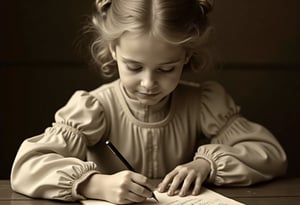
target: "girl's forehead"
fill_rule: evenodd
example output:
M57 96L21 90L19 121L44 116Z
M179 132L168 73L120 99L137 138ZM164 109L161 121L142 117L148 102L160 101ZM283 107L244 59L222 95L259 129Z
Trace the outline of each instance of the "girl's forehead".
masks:
M185 53L185 50L181 47L180 46L171 44L150 34L140 34L129 32L127 32L123 34L119 40L119 42L118 46L122 53L128 55L129 57L133 57L137 58L140 57L142 58L147 56L148 58L150 57L166 59L174 59L182 57Z

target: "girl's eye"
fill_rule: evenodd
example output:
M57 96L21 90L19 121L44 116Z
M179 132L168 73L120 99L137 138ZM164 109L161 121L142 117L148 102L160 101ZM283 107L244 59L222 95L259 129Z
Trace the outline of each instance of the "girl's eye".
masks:
M164 72L166 73L171 72L176 68L174 67L163 67L159 68L159 71Z
M136 71L134 72L141 70L142 68L142 66L137 64L128 64L130 63L126 64L127 69L131 71Z

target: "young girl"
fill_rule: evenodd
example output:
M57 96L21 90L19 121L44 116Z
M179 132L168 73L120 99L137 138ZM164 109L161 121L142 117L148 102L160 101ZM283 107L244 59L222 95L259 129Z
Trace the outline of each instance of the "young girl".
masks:
M239 108L218 82L203 82L199 84L180 83L182 71L197 70L203 68L205 53L203 49L206 36L208 32L207 13L212 9L212 0L97 0L98 13L92 19L98 35L92 47L93 54L105 76L112 76L117 71L119 79L91 91L77 91L63 108L57 111L54 124L41 134L23 141L12 168L11 181L14 190L32 197L38 197L71 201L87 198L100 199L120 204L140 202L151 196L151 191L155 189L150 179L162 179L157 191L184 196L190 193L196 195L200 193L203 182L222 185L244 186L271 179L285 173L286 165L286 155L278 142L266 128L248 120L239 113ZM136 172L126 170L118 159L111 153L104 143L109 139L134 168ZM205 144L203 138L210 142Z

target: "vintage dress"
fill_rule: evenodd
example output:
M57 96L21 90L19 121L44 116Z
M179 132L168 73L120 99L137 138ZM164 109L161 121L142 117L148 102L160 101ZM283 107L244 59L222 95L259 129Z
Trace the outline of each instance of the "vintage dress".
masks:
M197 158L204 158L209 161L212 169L207 182L219 185L248 185L284 174L286 167L286 155L279 143L267 129L260 125L249 121L240 115L240 109L226 92L221 85L213 81L191 86L184 83L179 84L173 93L154 106L145 106L127 96L120 80L101 86L91 92L77 91L65 106L58 110L55 116L55 123L41 134L25 140L19 150L13 165L11 177L12 188L16 191L34 197L39 197L72 201L84 198L76 192L78 185L93 173L113 173L119 170L125 169L117 158L109 152L104 142L109 139L120 151L137 171L151 178L162 178L177 165L182 164Z

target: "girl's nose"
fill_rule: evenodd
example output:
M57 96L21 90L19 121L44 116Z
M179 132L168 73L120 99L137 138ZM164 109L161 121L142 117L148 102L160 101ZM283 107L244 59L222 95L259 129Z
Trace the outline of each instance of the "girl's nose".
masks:
M153 89L151 88L155 87L156 81L153 74L150 72L146 72L142 77L141 82L141 86L148 90Z

